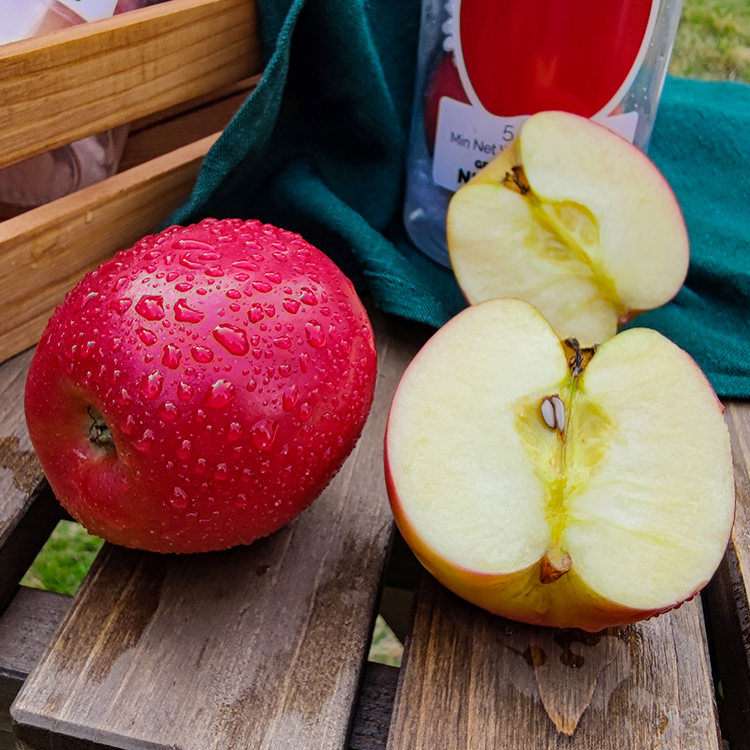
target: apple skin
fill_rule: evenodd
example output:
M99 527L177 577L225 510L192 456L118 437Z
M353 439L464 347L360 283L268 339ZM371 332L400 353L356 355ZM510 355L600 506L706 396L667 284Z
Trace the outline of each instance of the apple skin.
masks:
M282 527L304 510L332 479L357 441L372 403L377 369L374 337L368 316L350 281L327 256L296 234L254 221L208 219L189 228L175 227L145 238L86 276L57 308L41 338L30 368L25 395L26 418L32 443L57 499L89 532L119 545L159 552L200 552L247 544ZM95 441L99 414L103 440ZM108 428L114 449L106 442Z

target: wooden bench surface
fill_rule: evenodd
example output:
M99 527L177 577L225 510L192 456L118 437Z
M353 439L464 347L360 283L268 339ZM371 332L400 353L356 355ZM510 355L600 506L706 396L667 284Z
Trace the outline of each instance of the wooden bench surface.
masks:
M692 749L750 749L750 474L750 404L728 403L726 413L735 452L738 501L735 529L721 569L701 596L654 620L597 634L536 628L493 617L457 599L420 570L395 533L383 482L383 432L392 394L405 367L429 335L429 330L373 312L379 356L379 377L374 406L361 441L334 482L307 512L286 528L250 547L197 556L158 556L105 545L75 598L18 587L19 580L63 514L48 488L27 436L23 414L23 390L33 345L62 294L89 269L154 228L186 197L204 155L259 74L253 0L173 0L165 4L53 35L52 45L36 39L0 48L0 163L11 163L41 150L125 121L134 122L120 175L0 224L0 439L0 750L16 746L32 750L93 748L206 750L216 748L369 750ZM407 646L400 669L366 662L371 633L379 609L404 633ZM76 80L77 106L69 119L59 116L69 105L66 80ZM96 62L105 61L112 85L102 86Z

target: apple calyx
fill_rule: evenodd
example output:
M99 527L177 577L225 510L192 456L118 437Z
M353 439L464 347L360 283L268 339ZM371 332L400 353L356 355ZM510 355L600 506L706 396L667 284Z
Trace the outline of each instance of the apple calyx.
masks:
M103 417L97 410L92 407L88 407L87 411L91 419L91 423L89 427L89 438L92 443L108 452L115 452L115 446L111 432Z

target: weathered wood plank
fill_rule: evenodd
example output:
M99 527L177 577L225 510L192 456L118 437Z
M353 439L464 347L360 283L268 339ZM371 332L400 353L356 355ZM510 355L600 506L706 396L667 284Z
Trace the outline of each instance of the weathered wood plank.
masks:
M27 351L0 365L0 613L15 592L19 581L61 517L61 508L50 492L29 440L24 414L23 399L27 371L33 352Z
M0 167L166 108L258 73L260 68L254 0L173 0L164 4L127 13L95 24L74 26L51 35L21 41L0 48Z
M492 750L565 749L586 750L621 750L627 748L673 750L709 750L721 747L701 610L696 600L649 622L597 634L526 626L490 615L464 602L427 576L418 597L414 626L403 665L388 745L389 750Z
M368 662L364 668L363 683L360 691L354 718L352 734L349 744L349 750L385 750L398 680L399 668L376 663Z
M59 594L20 587L5 611L0 616L0 750L11 750L14 746L9 710L11 704L31 669L37 664L70 607L71 598Z
M193 186L203 158L219 134L215 134L110 178L105 181L1 223L0 230L0 361L36 343L56 305L61 302L65 294L82 276L121 249L127 248L143 236L155 230L166 217L185 200Z
M36 670L29 677L11 710L25 748L64 746L60 736L76 739L76 747L163 748L288 748L296 750L345 747L375 611L379 586L392 527L383 478L383 434L391 398L402 372L422 341L394 336L379 315L375 317L379 356L379 375L375 403L361 441L337 477L312 507L288 527L253 545L221 553L189 556L159 556L105 546L82 588L68 618Z
M750 472L750 402L729 402L726 407L725 417L730 430L735 462L735 480L737 495L735 523L727 554L719 570L705 592L705 600L715 635L716 667L723 687L724 703L721 715L723 731L733 750L750 750Z

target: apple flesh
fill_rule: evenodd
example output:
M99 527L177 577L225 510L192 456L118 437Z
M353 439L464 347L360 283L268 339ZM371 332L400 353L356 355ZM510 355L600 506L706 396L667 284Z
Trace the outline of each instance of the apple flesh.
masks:
M454 194L447 213L447 240L450 258L458 282L470 304L496 297L513 297L529 301L543 313L562 338L575 337L584 347L603 342L639 313L665 304L680 290L687 272L689 257L688 237L681 212L671 188L651 161L623 138L584 117L562 112L542 112L528 119L515 141Z
M369 318L351 283L327 256L295 234L256 221L206 220L190 227L175 227L146 238L89 274L70 292L49 321L31 364L24 398L30 438L56 497L92 533L120 545L160 552L194 552L223 549L264 537L293 519L322 491L355 445L371 406L376 374L376 353Z
M432 337L406 370L393 400L386 432L386 476L390 501L400 532L422 563L438 580L461 597L493 613L532 624L597 630L636 621L669 610L695 595L708 582L722 558L732 526L735 502L731 451L722 408L707 380L690 356L655 331L639 328L620 333L594 351L560 340L543 316L527 302L498 298L467 308Z

